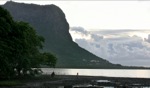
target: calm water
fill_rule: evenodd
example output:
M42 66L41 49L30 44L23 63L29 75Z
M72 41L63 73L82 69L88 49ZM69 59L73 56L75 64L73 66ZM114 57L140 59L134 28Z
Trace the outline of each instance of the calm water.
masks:
M150 78L150 70L135 70L131 69L133 70L129 69L62 69L54 68L56 69L48 68L42 68L42 70L44 73L45 74L50 74L54 71L57 75L77 75L78 72L79 75L90 76L102 76L117 77L130 77L134 78L132 77L137 78Z

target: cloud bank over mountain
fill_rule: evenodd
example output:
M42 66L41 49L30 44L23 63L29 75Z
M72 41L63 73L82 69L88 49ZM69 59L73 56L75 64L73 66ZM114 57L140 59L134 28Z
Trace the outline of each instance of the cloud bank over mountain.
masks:
M89 51L98 56L110 61L111 62L117 64L119 64L131 66L150 66L149 64L150 60L150 31L146 30L145 31L135 30L111 30L93 31L86 31L84 28L80 27L73 27L71 28L70 29L70 34L71 34L74 41L81 47Z

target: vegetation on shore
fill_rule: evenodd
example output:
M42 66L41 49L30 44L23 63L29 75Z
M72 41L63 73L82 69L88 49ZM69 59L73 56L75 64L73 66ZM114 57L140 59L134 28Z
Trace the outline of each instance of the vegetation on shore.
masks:
M17 76L34 75L39 73L40 71L40 69L39 69L41 65L45 65L49 66L54 67L56 63L56 57L50 53L48 52L41 52L39 51L43 48L44 38L41 36L37 35L36 31L27 23L20 21L14 21L9 12L5 9L1 7L0 8L0 66L0 79L9 79L14 78ZM13 84L13 81L12 83L9 84ZM36 69L31 69L34 68ZM5 85L5 82L4 83Z

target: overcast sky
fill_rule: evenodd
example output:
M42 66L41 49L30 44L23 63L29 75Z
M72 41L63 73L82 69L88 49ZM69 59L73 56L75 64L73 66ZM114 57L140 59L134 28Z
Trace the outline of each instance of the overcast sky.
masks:
M73 39L78 45L94 54L107 60L113 63L125 65L140 66L148 66L150 67L150 17L150 1L135 0L129 1L130 0L124 1L125 0L117 1L119 0L95 1L57 1L41 0L43 1L37 0L25 0L27 1L19 0L12 0L18 2L31 3L43 5L48 4L54 4L58 6L62 9L66 16L67 20L70 25L70 33ZM0 0L0 4L4 4L7 0Z
M150 31L140 30L102 30L98 31L90 32L81 27L72 27L70 30L70 32L72 36L74 41L81 47L102 58L107 60L111 62L111 63L120 64L128 66L145 66L150 67ZM148 38L146 38L142 37L141 35L143 35Z
M149 31L150 27L150 3L149 1L135 0L130 0L132 1L126 0L128 1L120 0L121 1L117 0L112 1L110 0L104 1L106 0L96 1L59 1L41 0L43 1L37 0L12 0L17 2L32 3L44 5L47 4L54 4L58 6L63 10L66 15L66 17L71 27L75 26L79 26L83 27L87 30L94 30L113 29L120 29L118 30L125 29L148 29ZM3 4L8 0L0 0L0 3Z

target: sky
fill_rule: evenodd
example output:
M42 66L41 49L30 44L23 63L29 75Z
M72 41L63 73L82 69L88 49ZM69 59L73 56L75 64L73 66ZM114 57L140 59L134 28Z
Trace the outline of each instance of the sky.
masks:
M144 1L140 0L130 0L132 1L126 0L128 1L120 0L121 1L115 0L109 0L103 1L105 0L97 1L58 1L60 0L56 1L52 0L53 1L47 0L41 0L43 1L37 0L13 0L11 1L21 2L38 4L42 5L49 4L54 4L58 6L63 10L66 15L67 20L72 28L72 26L79 26L83 27L87 30L112 29L141 29L150 29L150 2L145 0ZM2 4L6 2L8 0L0 0L0 4Z
M92 31L88 31L81 27L73 27L70 29L70 33L72 36L74 41L81 47L102 58L107 60L111 62L112 63L119 64L127 66L141 66L150 67L150 31L144 30L106 30ZM141 37L141 35L147 36L147 38Z
M18 2L31 3L43 5L50 4L54 4L58 6L62 9L66 16L66 18L70 26L70 31L69 31L72 37L74 42L75 42L81 47L100 57L104 58L112 63L125 65L132 66L145 66L150 67L150 13L150 1L144 0L130 0L132 1L126 0L128 1L120 0L122 1L114 0L109 0L103 1L105 0L97 1L60 1L38 0L25 0L27 1L19 0L12 0ZM4 4L7 0L0 0L0 4Z

